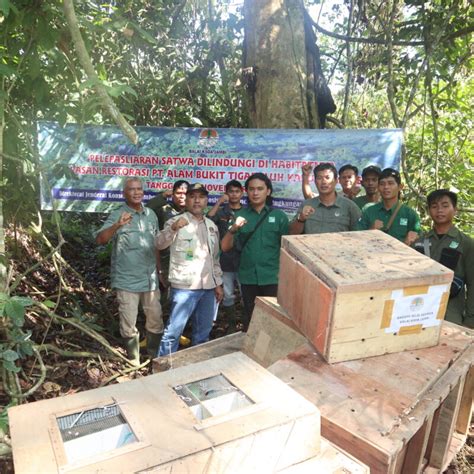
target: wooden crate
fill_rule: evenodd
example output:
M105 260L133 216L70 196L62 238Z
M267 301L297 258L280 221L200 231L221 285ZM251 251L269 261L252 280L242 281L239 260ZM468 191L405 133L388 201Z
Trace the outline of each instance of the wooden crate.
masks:
M369 466L372 473L408 474L422 472L431 473L444 471L460 447L464 444L472 414L474 387L474 332L448 322L443 322L439 346L358 360L329 364L308 344L272 365L268 369L316 405L321 411L322 436Z
M283 237L281 250L278 301L301 331L325 359L330 363L432 346L438 343L440 331L440 323L445 314L453 272L380 231L364 231Z
M313 458L320 453L320 414L316 407L269 372L240 352L231 354L120 384L53 399L45 400L10 408L9 415L15 470L17 474L43 472L138 472L152 470L171 472L190 470L194 473L261 472L283 471L292 466ZM75 442L87 437L78 434L88 426L76 421L89 414L90 409L100 408L101 413L113 406L118 407L135 438L134 442L122 445L106 452L95 453L83 459L70 460L86 448L67 447L57 422L60 417L75 418L64 428ZM222 376L235 387L230 390L217 390L203 379ZM195 394L184 396L183 387L191 382L203 400L199 405L191 403ZM110 440L108 433L90 444L90 448ZM225 410L229 395L239 408L235 410ZM207 411L214 415L203 418L196 415ZM103 426L98 431L105 431Z

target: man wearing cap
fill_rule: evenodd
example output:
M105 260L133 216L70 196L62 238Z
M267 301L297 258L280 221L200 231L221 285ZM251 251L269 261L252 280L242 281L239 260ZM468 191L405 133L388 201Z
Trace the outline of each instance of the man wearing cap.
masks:
M357 225L357 230L361 230L378 229L394 237L408 245L412 245L417 238L420 231L420 220L418 215L415 210L404 204L400 200L400 193L403 187L401 183L400 173L396 170L391 168L387 168L382 171L379 180L378 189L381 195L382 201L364 209L361 217Z
M439 262L454 271L454 280L451 286L449 299L445 319L454 323L474 328L474 240L466 234L460 231L453 223L457 210L457 195L447 189L439 189L430 193L427 198L428 210L433 223L433 228L418 239L414 244L414 248L429 257Z
M380 201L380 194L378 190L378 183L382 170L378 166L370 165L362 170L362 185L365 190L365 195L356 197L352 200L362 211L366 205L368 207Z
M123 192L125 203L118 209L112 212L96 235L96 243L103 246L112 240L111 269L111 287L116 290L119 306L120 332L125 341L129 359L137 365L139 364L139 335L136 324L139 303L141 303L146 317L147 343L147 352L150 357L155 357L160 343L163 326L157 270L157 262L154 241L159 231L157 217L150 209L144 207L142 203L144 194L141 181L137 178L127 178L124 183Z
M219 235L217 227L212 221L204 216L204 211L207 206L208 192L202 184L196 183L188 186L185 201L185 212L168 220L163 230L156 239L156 247L160 250L170 247L169 281L171 285L170 299L171 303L171 314L165 328L158 355L162 356L174 352L178 349L179 339L188 320L191 316L192 330L192 344L196 345L208 341L218 303L222 300L223 295L222 282L222 273L219 263Z
M289 228L290 234L316 234L330 232L338 232L354 230L361 213L359 208L352 201L337 194L335 189L337 182L337 169L330 163L321 163L314 168L315 182L319 195L310 199L305 200L301 205L295 218L291 223Z

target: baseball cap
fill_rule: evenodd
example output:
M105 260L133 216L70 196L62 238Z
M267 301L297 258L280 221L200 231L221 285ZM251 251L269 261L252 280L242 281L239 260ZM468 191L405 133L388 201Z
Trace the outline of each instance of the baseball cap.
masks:
M376 174L379 178L382 172L382 171L380 167L374 165L370 165L363 169L362 173L362 177L363 177L367 174L371 173Z
M206 195L206 196L209 194L207 190L203 184L199 183L192 183L194 184L190 184L187 189L186 194L189 194L195 191L198 191Z

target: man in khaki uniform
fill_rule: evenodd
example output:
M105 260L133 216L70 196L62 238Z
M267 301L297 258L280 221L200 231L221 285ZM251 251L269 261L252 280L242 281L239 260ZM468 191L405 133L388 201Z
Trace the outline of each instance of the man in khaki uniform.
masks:
M189 318L192 324L192 344L196 345L207 341L209 336L217 309L217 304L223 299L222 278L222 272L219 262L219 233L216 225L203 215L207 205L208 192L202 184L196 183L190 185L187 189L186 200L186 212L168 220L156 241L157 249L162 250L170 246L169 281L171 285L170 299L171 303L171 314L165 328L159 351L159 356L170 354L178 349L179 339Z
M433 222L433 228L428 232L423 234L414 244L415 249L453 270L455 274L454 280L451 286L450 296L445 319L454 323L474 328L474 240L459 230L452 222L457 211L457 197L455 193L445 189L440 189L428 194L428 209Z

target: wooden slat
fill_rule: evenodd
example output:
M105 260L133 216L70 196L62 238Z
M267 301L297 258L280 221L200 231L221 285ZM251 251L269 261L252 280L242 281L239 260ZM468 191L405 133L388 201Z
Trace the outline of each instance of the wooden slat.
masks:
M462 396L462 391L464 387L465 376L458 379L458 381L440 407L438 422L429 459L429 466L442 470L447 460L450 445L456 422L458 412Z
M471 366L466 378L462 397L458 415L456 422L456 431L464 435L468 433L473 411L474 391L474 366Z
M329 336L331 329L331 318L335 296L335 292L319 279L314 277L308 269L282 249L280 257L280 282L278 292L278 301L282 307L286 311L300 331L316 348L322 355L327 353Z
M418 474L420 471L422 466L432 424L433 418L433 413L425 421L421 427L411 439L408 443L403 462L403 466L401 469L401 473L406 474Z

